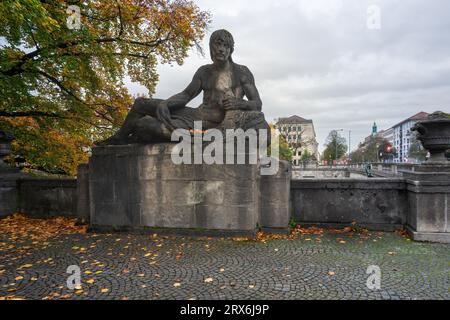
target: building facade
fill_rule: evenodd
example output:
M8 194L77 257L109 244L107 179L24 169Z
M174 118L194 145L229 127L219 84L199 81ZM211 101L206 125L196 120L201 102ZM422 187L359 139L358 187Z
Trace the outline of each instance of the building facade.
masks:
M319 159L318 146L313 121L295 115L287 118L281 118L276 122L275 127L281 135L285 137L288 144L293 152L293 157L292 161L293 165L300 165L302 158L306 151L311 156L312 160L316 161Z
M390 128L385 130L377 131L377 127L375 122L372 128L372 134L366 137L361 145L368 145L373 137L380 137L385 139L394 147L396 152L396 156L389 160L389 162L402 163L411 162L415 162L416 160L409 156L409 151L412 143L419 143L414 137L415 132L410 131L416 122L427 119L428 113L424 112L420 112L404 120Z
M427 119L428 113L424 112L419 112L411 117L399 123L392 127L393 131L393 144L397 151L397 156L394 160L394 162L409 162L409 151L411 144L412 136L411 129L418 121Z
M390 129L383 130L379 132L379 136L380 136L385 139L389 141L389 143L391 143L394 147L394 129L392 128L388 128Z

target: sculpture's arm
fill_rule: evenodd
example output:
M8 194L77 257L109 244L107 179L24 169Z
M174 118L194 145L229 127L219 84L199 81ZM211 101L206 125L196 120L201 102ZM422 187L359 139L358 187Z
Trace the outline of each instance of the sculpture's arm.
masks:
M201 69L199 69L194 76L191 82L183 91L179 93L174 95L166 100L165 102L170 110L172 110L184 107L193 99L199 95L202 90L201 73Z
M259 93L256 87L254 78L252 74L248 68L244 67L240 76L243 89L247 100L242 99L230 98L225 99L224 104L225 109L237 109L251 111L261 111L262 107L262 102L260 98Z
M256 87L255 82L253 75L247 67L245 67L245 73L243 77L243 88L246 98L247 96L248 101L244 100L244 104L247 106L248 110L255 111L261 111L262 107L262 102L260 98L259 93Z

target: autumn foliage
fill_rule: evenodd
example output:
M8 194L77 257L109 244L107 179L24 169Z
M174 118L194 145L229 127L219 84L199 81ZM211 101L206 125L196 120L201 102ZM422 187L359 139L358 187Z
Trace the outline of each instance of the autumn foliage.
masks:
M0 234L7 235L8 239L14 241L22 240L45 241L53 237L64 234L76 234L85 233L87 226L83 225L77 225L76 219L61 217L56 217L45 219L34 219L27 217L23 214L17 213L0 220ZM2 243L0 243L0 250L2 247Z
M8 131L15 135L14 153L25 158L29 166L50 172L74 175L78 164L86 161L89 149L93 142L106 137L120 125L133 100L124 84L126 78L145 86L151 96L154 92L158 79L156 68L158 63L182 63L190 48L195 47L203 37L210 18L209 13L200 10L191 0L124 0L78 1L60 0L50 1L28 0L2 0L0 4L0 129ZM73 13L66 10L74 3L80 8L80 28L73 29L66 23Z

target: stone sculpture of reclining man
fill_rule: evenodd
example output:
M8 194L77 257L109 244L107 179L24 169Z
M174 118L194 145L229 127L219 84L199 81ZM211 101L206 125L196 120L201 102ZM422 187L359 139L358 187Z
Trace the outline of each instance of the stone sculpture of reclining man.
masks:
M194 121L202 121L203 130L214 128L222 130L227 129L270 129L261 111L262 103L253 76L249 69L245 66L234 63L232 59L232 54L234 50L234 41L232 35L227 30L217 30L210 36L210 53L213 63L199 68L195 74L191 82L186 89L166 100L142 98L136 99L123 124L116 134L98 145L116 145L134 143L171 142L171 132L177 128L190 130L194 128ZM197 108L192 108L185 106L194 98L199 95L203 90L203 103Z

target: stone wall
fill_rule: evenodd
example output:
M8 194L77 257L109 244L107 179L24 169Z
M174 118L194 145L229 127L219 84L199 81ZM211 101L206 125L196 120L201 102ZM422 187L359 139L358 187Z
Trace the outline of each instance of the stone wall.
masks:
M344 168L345 169L337 169L325 168L314 168L295 170L292 171L292 179L322 179L343 178L350 178L351 174L349 170ZM364 178L362 175L359 177Z
M18 181L19 189L18 197L19 199L19 204L18 211L22 212L32 217L68 216L73 217L77 215L76 205L77 201L77 179L62 179L54 178L50 179L46 178L23 178Z
M258 165L174 165L170 157L170 146L128 146L109 148L98 148L94 153L89 165L80 166L77 179L45 179L28 177L24 174L0 175L0 218L18 211L33 217L66 216L79 218L86 221L91 217L92 226L125 227L143 226L169 228L218 230L253 231L257 225L267 229L285 230L291 216L302 225L344 226L352 223L378 230L392 230L406 226L415 240L446 242L450 244L450 165L428 165L416 166L414 170L402 172L402 178L382 178L360 179L344 178L322 179L289 179L291 173L289 164L282 162L278 174L273 176L260 176Z
M405 224L408 207L406 187L403 179L382 179L374 178L369 180L357 179L316 179L312 180L302 179L291 181L292 215L297 222L304 225L312 224L327 225L348 225L354 222L360 225L382 230L390 230L401 227Z
M0 178L0 218L17 212L18 206L18 186L17 179L13 178Z

